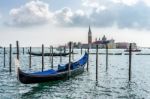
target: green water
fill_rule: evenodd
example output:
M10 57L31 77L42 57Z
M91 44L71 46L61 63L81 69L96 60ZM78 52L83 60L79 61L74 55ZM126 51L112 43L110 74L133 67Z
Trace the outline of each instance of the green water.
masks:
M22 84L17 80L16 76L14 63L12 63L12 72L11 74L9 73L8 54L6 54L6 66L4 69L3 64L3 55L4 54L0 54L0 64L1 62L0 69L0 99L150 99L150 84L149 86L150 80L150 55L135 55L135 53L133 53L132 66L132 78L130 83L128 80L128 55L124 55L124 52L123 50L122 50L113 49L108 51L114 53L116 52L121 53L119 52L123 53L123 55L109 55L108 71L104 70L106 69L105 62L105 55L99 55L99 59L98 65L99 63L98 76L98 81L94 80L96 79L95 72L96 67L95 64L95 60L96 56L94 54L90 55L89 62L89 71L86 71L86 66L85 68L85 72L82 74L68 80L62 81L42 83L40 84L30 84L28 85ZM29 55L27 54L21 54L20 57L20 65L22 70L26 72L41 71L41 57L32 57L32 67L33 68L29 69ZM45 57L45 70L50 68L51 64L49 60L49 57ZM58 64L60 63L60 57L55 57L54 60L54 68L56 69ZM79 59L82 55L80 54L80 50L76 50L74 51L79 53L74 55L74 61ZM67 63L68 61L68 57L64 57L61 59L63 59L62 63ZM34 47L33 51L40 51L40 49ZM150 50L146 49L144 49L143 52L150 52ZM15 55L13 55L12 61L17 56ZM103 50L99 50L99 52L105 52L104 48ZM91 50L91 52L95 52L95 50ZM1 52L2 53L2 49Z

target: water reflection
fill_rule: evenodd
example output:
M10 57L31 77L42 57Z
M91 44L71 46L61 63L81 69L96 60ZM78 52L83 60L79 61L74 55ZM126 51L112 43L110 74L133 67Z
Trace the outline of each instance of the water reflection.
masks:
M96 81L95 72L95 55L90 55L89 67L89 71L87 73L86 69L83 74L79 75L74 78L64 81L55 82L51 82L39 84L29 85L20 84L16 79L16 76L14 71L16 66L12 65L12 72L10 75L9 72L9 63L8 65L9 59L8 54L6 54L6 66L7 67L3 68L3 55L0 55L0 93L1 99L34 99L38 98L49 99L121 99L150 99L150 84L149 86L150 81L149 76L150 78L150 60L149 62L150 56L139 56L133 55L132 74L133 72L131 82L128 82L128 56L123 54L121 55L109 55L108 69L107 73L106 70L105 59L106 59L105 55L99 55L99 67L98 81ZM37 71L41 70L41 57L32 57L32 66L31 70L29 70L28 61L28 55L20 55L21 61L21 67L23 70L28 72ZM50 68L51 66L50 62L49 61L49 57L45 57L45 70ZM54 64L56 67L53 68L57 68L57 66L59 63L60 57L55 57L54 60ZM74 56L74 60L81 58L81 54L76 54ZM65 63L68 62L68 57L63 57L63 62L61 63ZM122 50L114 50L117 52L122 52ZM80 50L75 50L73 51L78 52L80 53ZM101 50L98 52L105 52L105 50ZM96 50L92 50L89 52L93 52ZM16 54L12 56L16 57ZM38 49L36 50L40 50L42 49Z
M55 81L42 83L36 84L37 85L30 88L32 89L28 92L24 93L21 95L21 99L29 99L35 97L39 98L34 94L40 93L43 93L45 90L50 89L53 85L53 87L56 86L60 86L58 85L62 83L66 80L62 81L63 80L59 81Z

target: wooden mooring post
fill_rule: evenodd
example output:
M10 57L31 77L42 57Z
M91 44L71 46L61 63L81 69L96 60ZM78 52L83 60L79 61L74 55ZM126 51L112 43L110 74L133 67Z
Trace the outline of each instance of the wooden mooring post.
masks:
M44 45L42 43L42 73L44 69Z
M106 44L106 72L108 69L108 44Z
M68 73L68 78L69 78L71 74L70 70L71 62L71 42L69 42L69 60Z
M5 64L6 58L5 53L6 55L6 50L4 46L4 52L3 50L4 56L4 67L5 69Z
M51 64L51 55L52 51L51 53L52 49L51 51L51 45L49 48L49 61Z
M64 53L66 53L66 46L64 46Z
M53 46L51 46L51 68L53 68Z
M60 64L62 61L62 49L60 47Z
M31 63L32 65L31 60L31 55L32 49L30 45L29 54L29 68L31 68Z
M12 45L10 43L9 54L9 71L11 74L12 69L11 71L12 63Z
M81 56L82 54L82 45L81 47Z
M88 56L87 67L87 72L89 69L89 52L90 54L89 49L89 45L87 50Z
M23 56L24 54L24 46L23 48Z
M98 45L96 45L96 81L98 81Z
M72 46L72 51L71 52L72 56L72 60L74 60L74 46Z
M132 70L131 72L132 59L132 43L130 43L129 48L129 81L131 81L131 74Z
M17 53L17 58L19 61L19 41L16 41Z

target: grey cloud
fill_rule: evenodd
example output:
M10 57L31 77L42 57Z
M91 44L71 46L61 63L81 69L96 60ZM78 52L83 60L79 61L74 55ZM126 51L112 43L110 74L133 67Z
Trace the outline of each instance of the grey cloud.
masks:
M118 16L117 16L115 21L117 22L118 27L123 28L132 28L145 29L149 29L150 25L150 7L146 6L145 4L141 2L142 3L139 3L133 6L123 6L118 12Z
M90 24L97 27L103 27L101 28L108 27L116 26L119 28L124 28L143 29L150 29L150 6L149 6L143 2L142 1L132 5L128 5L123 3L115 3L110 0L106 1L98 0L96 0L100 2L95 2L92 4L88 2L90 0L82 0L86 2L84 7L83 8L76 11L72 10L71 8L65 7L59 10L52 12L49 9L49 5L41 1L31 1L28 3L24 5L19 8L13 9L10 12L11 19L12 20L7 23L8 24L12 26L28 26L45 24L47 23L56 25L60 26L73 27L84 27L90 25Z
M22 27L27 26L38 25L42 24L49 23L49 21L52 16L52 15L48 8L48 4L44 3L40 1L30 1L30 2L18 8L12 9L9 14L10 14L11 19L8 23L7 21L7 25L14 26L20 26Z
M98 12L98 8L92 8L91 13L83 15L84 16L76 15L74 11L74 13L72 17L70 19L72 23L68 23L69 25L67 26L86 26L90 24L91 24L97 27L110 27L114 25L115 25L120 28L125 28L142 29L150 29L150 7L146 5L146 4L142 2L138 2L138 3L131 6L128 5L115 3L111 2L112 4L113 5L106 6L106 9L100 10ZM110 5L110 2L109 3Z
M53 23L57 25L66 26L67 26L71 23L72 23L71 17L73 16L73 13L71 9L67 7L61 9L57 11L56 11L53 13L54 15L52 19L53 19Z

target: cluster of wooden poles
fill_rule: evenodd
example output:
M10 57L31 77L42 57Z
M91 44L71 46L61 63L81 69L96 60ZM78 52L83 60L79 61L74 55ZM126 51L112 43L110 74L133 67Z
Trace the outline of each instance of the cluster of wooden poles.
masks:
M12 44L10 44L9 47L9 71L11 74L12 70ZM19 61L19 43L20 42L16 41L17 51L16 55L17 53L17 58ZM6 59L6 54L5 56L6 52L6 48L4 46L4 50L3 55L4 53L4 59L3 57L4 61L4 68L6 65L6 61L5 63ZM24 47L23 49L23 55L24 53Z
M12 44L10 44L9 47L9 70L10 74L12 71L11 67L12 69ZM50 54L51 52L50 56L51 68L53 68L53 46L50 46ZM29 47L28 54L29 52L29 68L31 68L32 64L32 60L31 62L32 58L31 57L32 53L31 55L32 51L32 47ZM42 72L44 69L44 44L42 44ZM17 45L16 49L17 47L17 52L13 54L16 54L17 56L18 61L19 59L20 54L19 49L19 43L20 42L16 41L16 47ZM6 65L6 49L4 46L4 52L3 50L4 56L3 60L4 58L4 69ZM62 56L60 55L60 62L62 62ZM24 46L23 48L23 52L22 52L24 55L25 51ZM66 46L64 49L64 53L66 53ZM60 49L60 54L62 53Z
M133 71L131 71L132 57L132 43L130 43L129 48L129 68L128 77L129 75L128 80L131 81L131 75L132 77L131 72ZM96 45L96 81L98 81L98 45ZM108 69L108 45L106 43L106 72Z
M129 78L128 76L130 82L131 80L131 72L132 56L132 43L130 43L129 48L129 73L128 71ZM12 66L12 46L10 43L9 50L10 48L9 53L9 71L11 74L12 68L11 70ZM96 45L96 81L98 81L98 59L99 61L98 56L98 51L99 47L100 46ZM73 49L70 41L69 46L69 54L70 52L69 57L69 68L71 64L71 53L75 53L73 51ZM51 66L51 68L53 68L53 46L50 46L50 53L52 53L50 56ZM108 46L109 45L105 44L106 45L105 49L106 47L106 72L108 69ZM44 69L44 46L42 43L42 72ZM29 68L31 68L31 63L32 65L31 60L31 55L32 49L30 46L29 50L29 54L30 52L29 57ZM19 61L19 43L20 42L16 41L17 51L17 58ZM4 46L4 68L6 64L5 65L6 58L5 53L6 55L6 49ZM89 60L88 58L87 67L87 72L89 69ZM88 46L87 52L89 56L90 51ZM60 54L60 62L62 62L62 57ZM64 53L66 53L66 48L64 48ZM82 46L81 48L81 55L82 53ZM24 52L24 47L23 50L23 55L25 51ZM61 51L60 52L61 54ZM72 55L73 57L73 54Z

